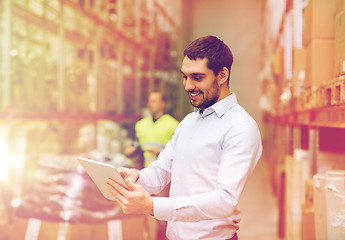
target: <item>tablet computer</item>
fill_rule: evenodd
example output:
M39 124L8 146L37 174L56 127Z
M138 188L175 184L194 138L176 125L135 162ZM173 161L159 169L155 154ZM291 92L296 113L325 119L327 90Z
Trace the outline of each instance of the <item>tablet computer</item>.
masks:
M106 186L107 180L109 177L127 189L129 189L124 180L118 171L116 170L115 166L101 162L81 157L77 157L80 163L84 168L90 177L97 186L99 190L100 190L104 197L110 200L115 200L115 199L111 194L108 188Z

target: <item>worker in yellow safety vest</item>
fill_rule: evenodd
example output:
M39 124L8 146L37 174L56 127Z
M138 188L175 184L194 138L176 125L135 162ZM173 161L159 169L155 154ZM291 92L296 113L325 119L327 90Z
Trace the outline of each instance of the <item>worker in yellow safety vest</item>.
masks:
M147 167L151 162L156 160L159 154L164 148L167 143L171 138L179 122L174 118L168 114L165 113L166 104L166 100L164 96L161 92L156 91L150 93L148 98L147 107L151 114L151 116L146 117L138 121L135 125L135 129L137 140L134 145L126 149L125 154L130 157L135 151L137 153L139 146L143 152L145 164L144 162L144 166ZM166 221L157 221L157 234L156 239L162 240L166 239L165 234L167 223ZM170 187L170 183L165 189L156 196L168 196Z
M171 138L179 122L174 118L170 115L165 113L166 104L166 100L163 94L160 92L155 91L150 93L148 99L147 107L151 114L151 116L142 119L138 121L135 125L135 131L138 142L137 145L139 145L143 152L145 161L145 167L147 167L152 161L156 160L159 154L164 148L167 143ZM135 150L135 146L126 150L126 155L130 155Z

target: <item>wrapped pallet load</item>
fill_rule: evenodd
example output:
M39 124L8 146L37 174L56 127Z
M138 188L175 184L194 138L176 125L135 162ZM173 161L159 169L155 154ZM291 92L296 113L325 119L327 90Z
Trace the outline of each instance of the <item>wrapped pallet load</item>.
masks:
M327 227L326 216L326 212L325 205L326 207L325 192L325 187L324 189L326 178L326 174L324 173L319 173L313 176L314 184L314 197L315 219L315 234L316 240L323 240L327 239Z
M25 193L21 205L16 209L14 221L14 230L11 239L62 239L66 240L79 239L87 240L96 239L144 239L147 237L146 224L146 220L144 216L125 216L118 205L113 201L104 198L94 183L79 164L76 156L52 156L42 158L38 162L35 174L35 179L28 192ZM106 161L111 164L111 159L105 158L97 159L101 161Z
M326 173L325 192L327 215L327 227L328 239L345 239L345 170L327 170Z
M345 170L328 170L324 173L319 173L314 176L314 185L315 207L315 228L316 240L321 240L328 239L330 240L345 239Z

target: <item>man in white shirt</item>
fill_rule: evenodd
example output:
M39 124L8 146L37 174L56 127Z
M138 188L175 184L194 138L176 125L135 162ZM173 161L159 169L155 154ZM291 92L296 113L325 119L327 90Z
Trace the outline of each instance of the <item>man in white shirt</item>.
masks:
M230 92L229 87L230 72L233 59L230 48L215 36L208 36L197 39L185 49L181 70L185 89L189 95L190 101L195 108L195 112L188 114L177 127L173 136L159 156L157 160L141 171L133 169L118 168L132 191L126 190L111 179L107 181L107 186L124 213L149 214L157 219L168 221L167 234L168 239L237 239L238 223L242 215L238 207L238 201L248 178L253 171L262 151L261 138L256 122L237 102L235 94ZM166 186L171 181L170 197L152 197L151 194L157 193Z

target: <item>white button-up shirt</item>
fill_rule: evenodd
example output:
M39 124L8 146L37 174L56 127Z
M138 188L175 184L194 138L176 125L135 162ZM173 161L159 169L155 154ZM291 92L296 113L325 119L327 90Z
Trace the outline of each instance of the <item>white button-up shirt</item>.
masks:
M154 197L154 215L156 219L168 221L167 233L168 239L188 239L192 240L201 239L224 239L231 238L238 229L238 223L241 217L241 213L237 207L239 198L242 192L247 179L253 171L262 151L261 139L257 124L249 114L237 103L236 96L232 94L206 109L201 114L198 110L187 115L176 129L173 136L159 156L157 160L141 171L138 181L149 193L157 193L171 181L170 197Z

